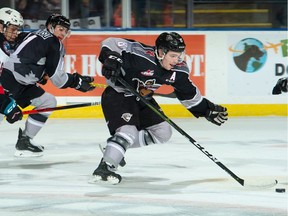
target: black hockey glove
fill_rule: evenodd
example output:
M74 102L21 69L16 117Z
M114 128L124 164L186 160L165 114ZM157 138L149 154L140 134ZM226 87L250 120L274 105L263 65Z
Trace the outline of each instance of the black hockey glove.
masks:
M79 91L84 92L91 91L95 89L95 86L92 86L91 83L92 82L94 81L94 78L89 76L83 76L77 73L74 73L73 75L74 81L74 85L73 83L72 88L74 88Z
M47 84L49 77L46 73L45 73L42 78L37 82L42 85L43 85Z
M12 124L17 121L22 119L23 116L22 112L17 105L14 99L10 98L5 99L5 100L0 108L0 113L4 114L6 116L6 120L11 124Z
M275 95L281 94L283 92L287 92L288 90L288 77L284 78L282 78L277 81L277 83L273 89L272 94Z
M110 53L106 59L105 60L102 69L102 74L105 78L110 79L114 84L119 76L120 76L121 72L121 67L123 62L119 53L115 52L110 52Z
M227 109L224 107L223 107L220 105L213 104L213 103L207 100L208 101L208 105L209 109L206 111L205 118L212 123L217 125L220 126L226 121L228 120L228 116Z

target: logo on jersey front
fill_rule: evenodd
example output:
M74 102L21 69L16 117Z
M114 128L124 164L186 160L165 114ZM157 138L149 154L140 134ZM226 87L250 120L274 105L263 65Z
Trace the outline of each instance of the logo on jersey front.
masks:
M145 88L146 89L152 90L153 91L159 88L161 85L156 83L156 79L151 79L144 81L142 81L137 78L134 78L131 80L135 81L135 79L138 83L137 86L137 90L139 93L139 89Z
M123 113L121 117L124 121L129 122L132 116L132 114L128 113Z
M147 69L149 70L141 72L142 75L147 76L153 76L154 74L154 70Z

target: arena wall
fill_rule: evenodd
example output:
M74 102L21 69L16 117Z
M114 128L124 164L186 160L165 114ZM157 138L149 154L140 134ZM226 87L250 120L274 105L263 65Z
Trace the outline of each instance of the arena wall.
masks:
M286 31L247 31L243 30L239 31L199 31L184 30L182 31L176 31L182 35L187 45L186 55L186 59L190 72L190 78L199 88L204 97L206 97L215 103L221 104L227 107L229 112L229 116L265 116L269 115L278 116L288 116L288 94L272 95L272 90L279 78L288 76L287 60L288 58L288 40ZM101 41L108 37L123 37L133 39L153 46L156 36L163 31L131 30L126 31L74 31L71 36L65 43L67 54L65 58L65 68L67 72L72 73L77 71L85 75L89 75L95 77L95 83L105 84L105 80L101 74L101 64L98 60ZM104 88L97 88L94 92L84 93L78 92L72 89L59 90L49 83L42 88L57 96L58 105L62 105L86 102L93 102L101 100L100 96ZM91 107L61 111L55 111L51 117L60 118L103 118L101 106L91 106ZM192 115L180 104L176 98L173 99L156 96L156 99L169 117L191 117ZM168 87L161 87L158 92L163 94L172 92L172 88Z

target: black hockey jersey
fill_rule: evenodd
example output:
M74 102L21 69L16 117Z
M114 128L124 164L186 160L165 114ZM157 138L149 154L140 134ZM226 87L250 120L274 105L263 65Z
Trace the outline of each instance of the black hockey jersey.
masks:
M20 84L27 85L34 84L38 82L43 77L46 72L54 85L59 88L65 88L70 86L73 81L72 76L64 71L64 59L65 51L64 47L62 43L57 37L52 34L46 29L29 33L24 39L17 47L15 51L11 54L9 60L4 64L4 68L12 72L14 77Z
M206 98L203 98L199 90L189 78L189 70L185 61L178 64L171 70L165 70L160 64L155 54L155 47L146 45L132 40L120 38L108 38L102 42L101 50L99 60L103 63L111 51L117 51L122 57L123 62L122 67L126 74L122 74L124 79L137 90L143 87L154 91L162 85L170 85L173 87L177 97L182 104L197 117L205 115L207 108ZM107 79L107 83L119 92L125 92L126 90L118 83L114 84Z

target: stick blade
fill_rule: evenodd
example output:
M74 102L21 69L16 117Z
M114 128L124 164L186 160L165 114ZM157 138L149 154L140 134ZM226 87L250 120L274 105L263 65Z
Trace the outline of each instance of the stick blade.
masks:
M254 189L266 189L271 188L277 185L278 183L278 181L276 180L272 180L255 179L251 180L245 180L243 185L245 188Z

